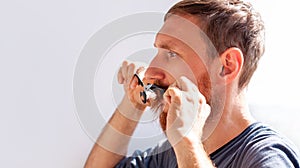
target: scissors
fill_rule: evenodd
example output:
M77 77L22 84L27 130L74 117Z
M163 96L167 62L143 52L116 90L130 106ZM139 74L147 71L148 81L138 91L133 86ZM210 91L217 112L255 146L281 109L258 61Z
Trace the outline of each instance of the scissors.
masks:
M133 75L138 79L138 85L139 85L145 88L144 89L141 93L140 91L140 96L142 97L142 101L145 105L146 104L148 97L149 97L147 93L155 93L154 91L155 89L159 89L163 91L164 93L165 91L166 90L162 88L157 85L153 84L147 83L147 85L144 84L140 77L136 74Z

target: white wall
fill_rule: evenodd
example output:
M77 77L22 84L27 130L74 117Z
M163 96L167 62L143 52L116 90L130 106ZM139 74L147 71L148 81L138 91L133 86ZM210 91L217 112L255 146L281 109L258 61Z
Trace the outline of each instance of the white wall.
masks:
M257 71L254 75L249 87L248 94L249 101L253 113L259 120L271 125L292 140L300 148L300 139L299 132L300 124L297 119L300 118L300 90L299 65L300 59L298 41L300 37L299 28L300 30L299 19L299 2L294 0L281 1L277 0L271 2L269 1L258 1L250 0L260 12L265 22L266 30L266 52L262 58Z
M1 115L0 120L0 167L28 167L71 168L82 167L93 143L82 128L78 120L73 99L73 76L76 63L82 49L91 36L105 25L118 18L139 12L152 11L165 12L176 0L168 1L153 0L143 1L136 0L128 1L121 1L113 0L104 2L95 0L85 1L73 0L75 1L59 0L46 1L30 0L25 1L11 0L9 1L1 1L0 10L0 108ZM267 30L267 51L253 80L249 89L249 102L256 107L263 107L264 114L255 112L263 120L269 123L274 123L275 127L283 131L300 146L300 139L296 132L300 125L297 121L299 117L300 107L298 102L300 98L299 80L299 71L298 67L299 59L298 49L299 27L296 23L298 18L296 1L288 0L283 4L276 0L271 3L266 1L256 2L257 6L266 18ZM277 112L274 108L283 110Z

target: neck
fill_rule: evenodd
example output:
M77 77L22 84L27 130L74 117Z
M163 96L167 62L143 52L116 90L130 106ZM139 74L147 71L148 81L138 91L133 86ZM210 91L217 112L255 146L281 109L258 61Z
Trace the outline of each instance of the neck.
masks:
M254 118L251 116L246 100L244 92L228 97L227 96L224 108L221 112L217 113L220 114L217 118L219 119L208 120L205 128L204 129L205 131L210 130L210 136L207 132L207 138L203 142L205 148L207 153L210 154L218 149L230 141L244 131L250 125L255 122Z

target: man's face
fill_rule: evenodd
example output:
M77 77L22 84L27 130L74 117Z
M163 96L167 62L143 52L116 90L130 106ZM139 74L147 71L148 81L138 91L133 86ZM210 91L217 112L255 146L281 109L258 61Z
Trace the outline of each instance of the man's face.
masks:
M201 29L196 25L198 21L194 17L188 16L181 17L176 15L173 15L168 18L160 31L157 35L154 45L158 50L157 54L150 64L145 74L145 79L148 83L150 82L166 88L175 82L179 77L184 76L191 80L198 87L200 92L206 97L208 103L210 102L211 96L211 80L209 74L209 66L211 66L211 59L209 59L206 53L206 49L207 49L201 34ZM165 129L166 113L161 113L160 118L162 126Z

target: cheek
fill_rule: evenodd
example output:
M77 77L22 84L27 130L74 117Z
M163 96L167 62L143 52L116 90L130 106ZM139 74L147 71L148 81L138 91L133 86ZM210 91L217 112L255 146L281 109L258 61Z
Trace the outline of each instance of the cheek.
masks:
M172 83L175 79L177 79L182 76L184 76L191 80L192 82L196 84L197 80L197 76L199 72L199 67L201 67L201 66L198 61L199 60L189 59L184 59L179 56L174 58L161 54L162 55L157 55L152 61L149 67L159 69L164 73L167 80ZM154 76L153 74L150 75ZM157 71L156 74L158 73Z
M169 71L168 73L172 75L173 78L178 79L180 78L178 77L184 76L191 80L194 83L198 82L197 81L196 75L193 70L193 67L189 66L191 65L183 59L181 58L176 58L178 59L169 62L168 71Z

